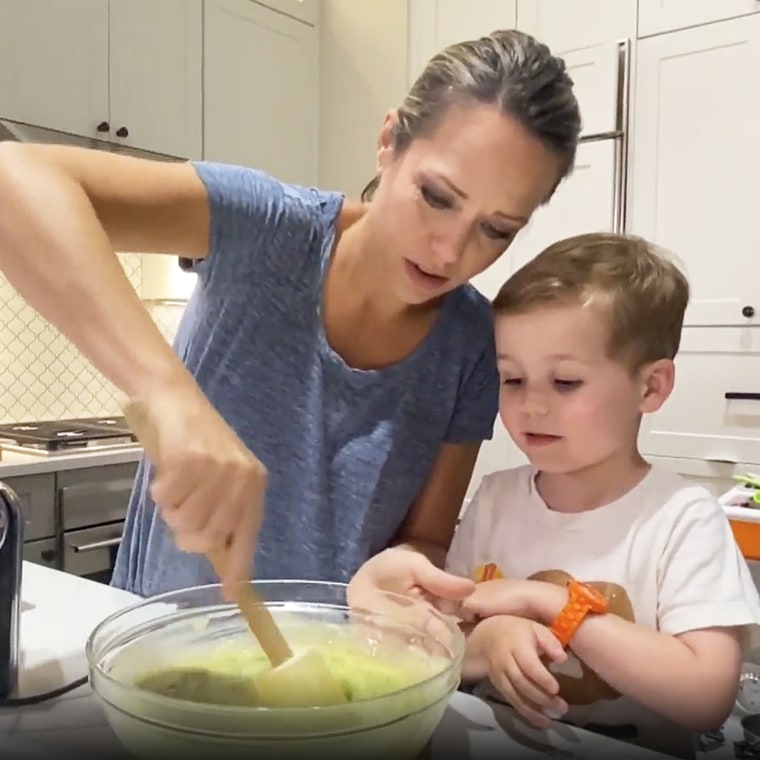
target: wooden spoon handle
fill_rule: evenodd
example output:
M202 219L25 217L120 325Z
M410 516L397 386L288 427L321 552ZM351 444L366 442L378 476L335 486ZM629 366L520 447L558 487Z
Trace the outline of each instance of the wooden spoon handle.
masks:
M292 652L269 610L251 585L242 582L236 601L253 634L257 638L274 668L292 658ZM157 431L148 417L142 404L135 400L128 400L122 404L122 410L128 424L141 443L145 451L155 462L159 452ZM224 577L226 565L226 549L212 550L206 555L220 579Z

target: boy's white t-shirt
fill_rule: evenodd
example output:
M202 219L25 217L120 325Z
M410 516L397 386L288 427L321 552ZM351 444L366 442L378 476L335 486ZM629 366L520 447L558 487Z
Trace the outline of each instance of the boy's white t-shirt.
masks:
M572 515L550 510L536 490L534 469L529 465L486 475L459 524L446 561L448 571L480 581L496 570L505 577L526 578L540 571L559 570L583 582L598 581L617 584L630 600L636 622L671 635L707 627L747 626L746 646L754 646L760 622L760 598L720 505L705 488L688 484L679 474L654 467L626 496L600 508ZM691 756L693 743L688 732L629 699L608 694L592 704L572 705L564 718L575 724L634 725L639 733L634 742L674 755ZM573 655L557 671L576 678L583 675L579 661ZM663 679L678 677L678 673L663 673Z

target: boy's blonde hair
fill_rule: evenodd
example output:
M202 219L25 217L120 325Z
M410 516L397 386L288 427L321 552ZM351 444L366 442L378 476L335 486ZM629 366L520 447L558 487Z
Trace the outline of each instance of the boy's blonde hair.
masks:
M611 358L622 360L634 371L645 364L664 358L673 359L678 352L684 316L690 293L688 280L665 252L639 237L609 233L590 233L564 239L552 245L522 267L504 284L493 302L495 315L524 313L538 307L576 303L596 307L609 319L610 332L608 352Z

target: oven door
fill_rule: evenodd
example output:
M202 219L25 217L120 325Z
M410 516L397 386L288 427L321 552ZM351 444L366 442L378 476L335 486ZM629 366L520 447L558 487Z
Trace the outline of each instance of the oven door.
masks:
M125 521L117 521L99 526L64 532L62 558L64 572L69 573L101 583L110 584L118 548L121 542Z

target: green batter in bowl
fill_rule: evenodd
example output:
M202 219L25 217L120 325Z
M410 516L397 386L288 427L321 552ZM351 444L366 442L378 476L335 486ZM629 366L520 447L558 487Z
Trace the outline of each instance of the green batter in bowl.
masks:
M458 685L465 641L455 622L439 614L424 602L389 594L374 595L370 609L349 608L344 584L301 581L266 581L253 583L295 652L315 645L343 687L346 703L316 707L269 707L256 698L256 675L270 665L236 607L223 601L219 585L196 587L151 598L108 617L90 635L86 649L92 688L102 703L111 726L129 753L142 758L216 757L277 758L414 758L421 752L442 717L449 698Z

